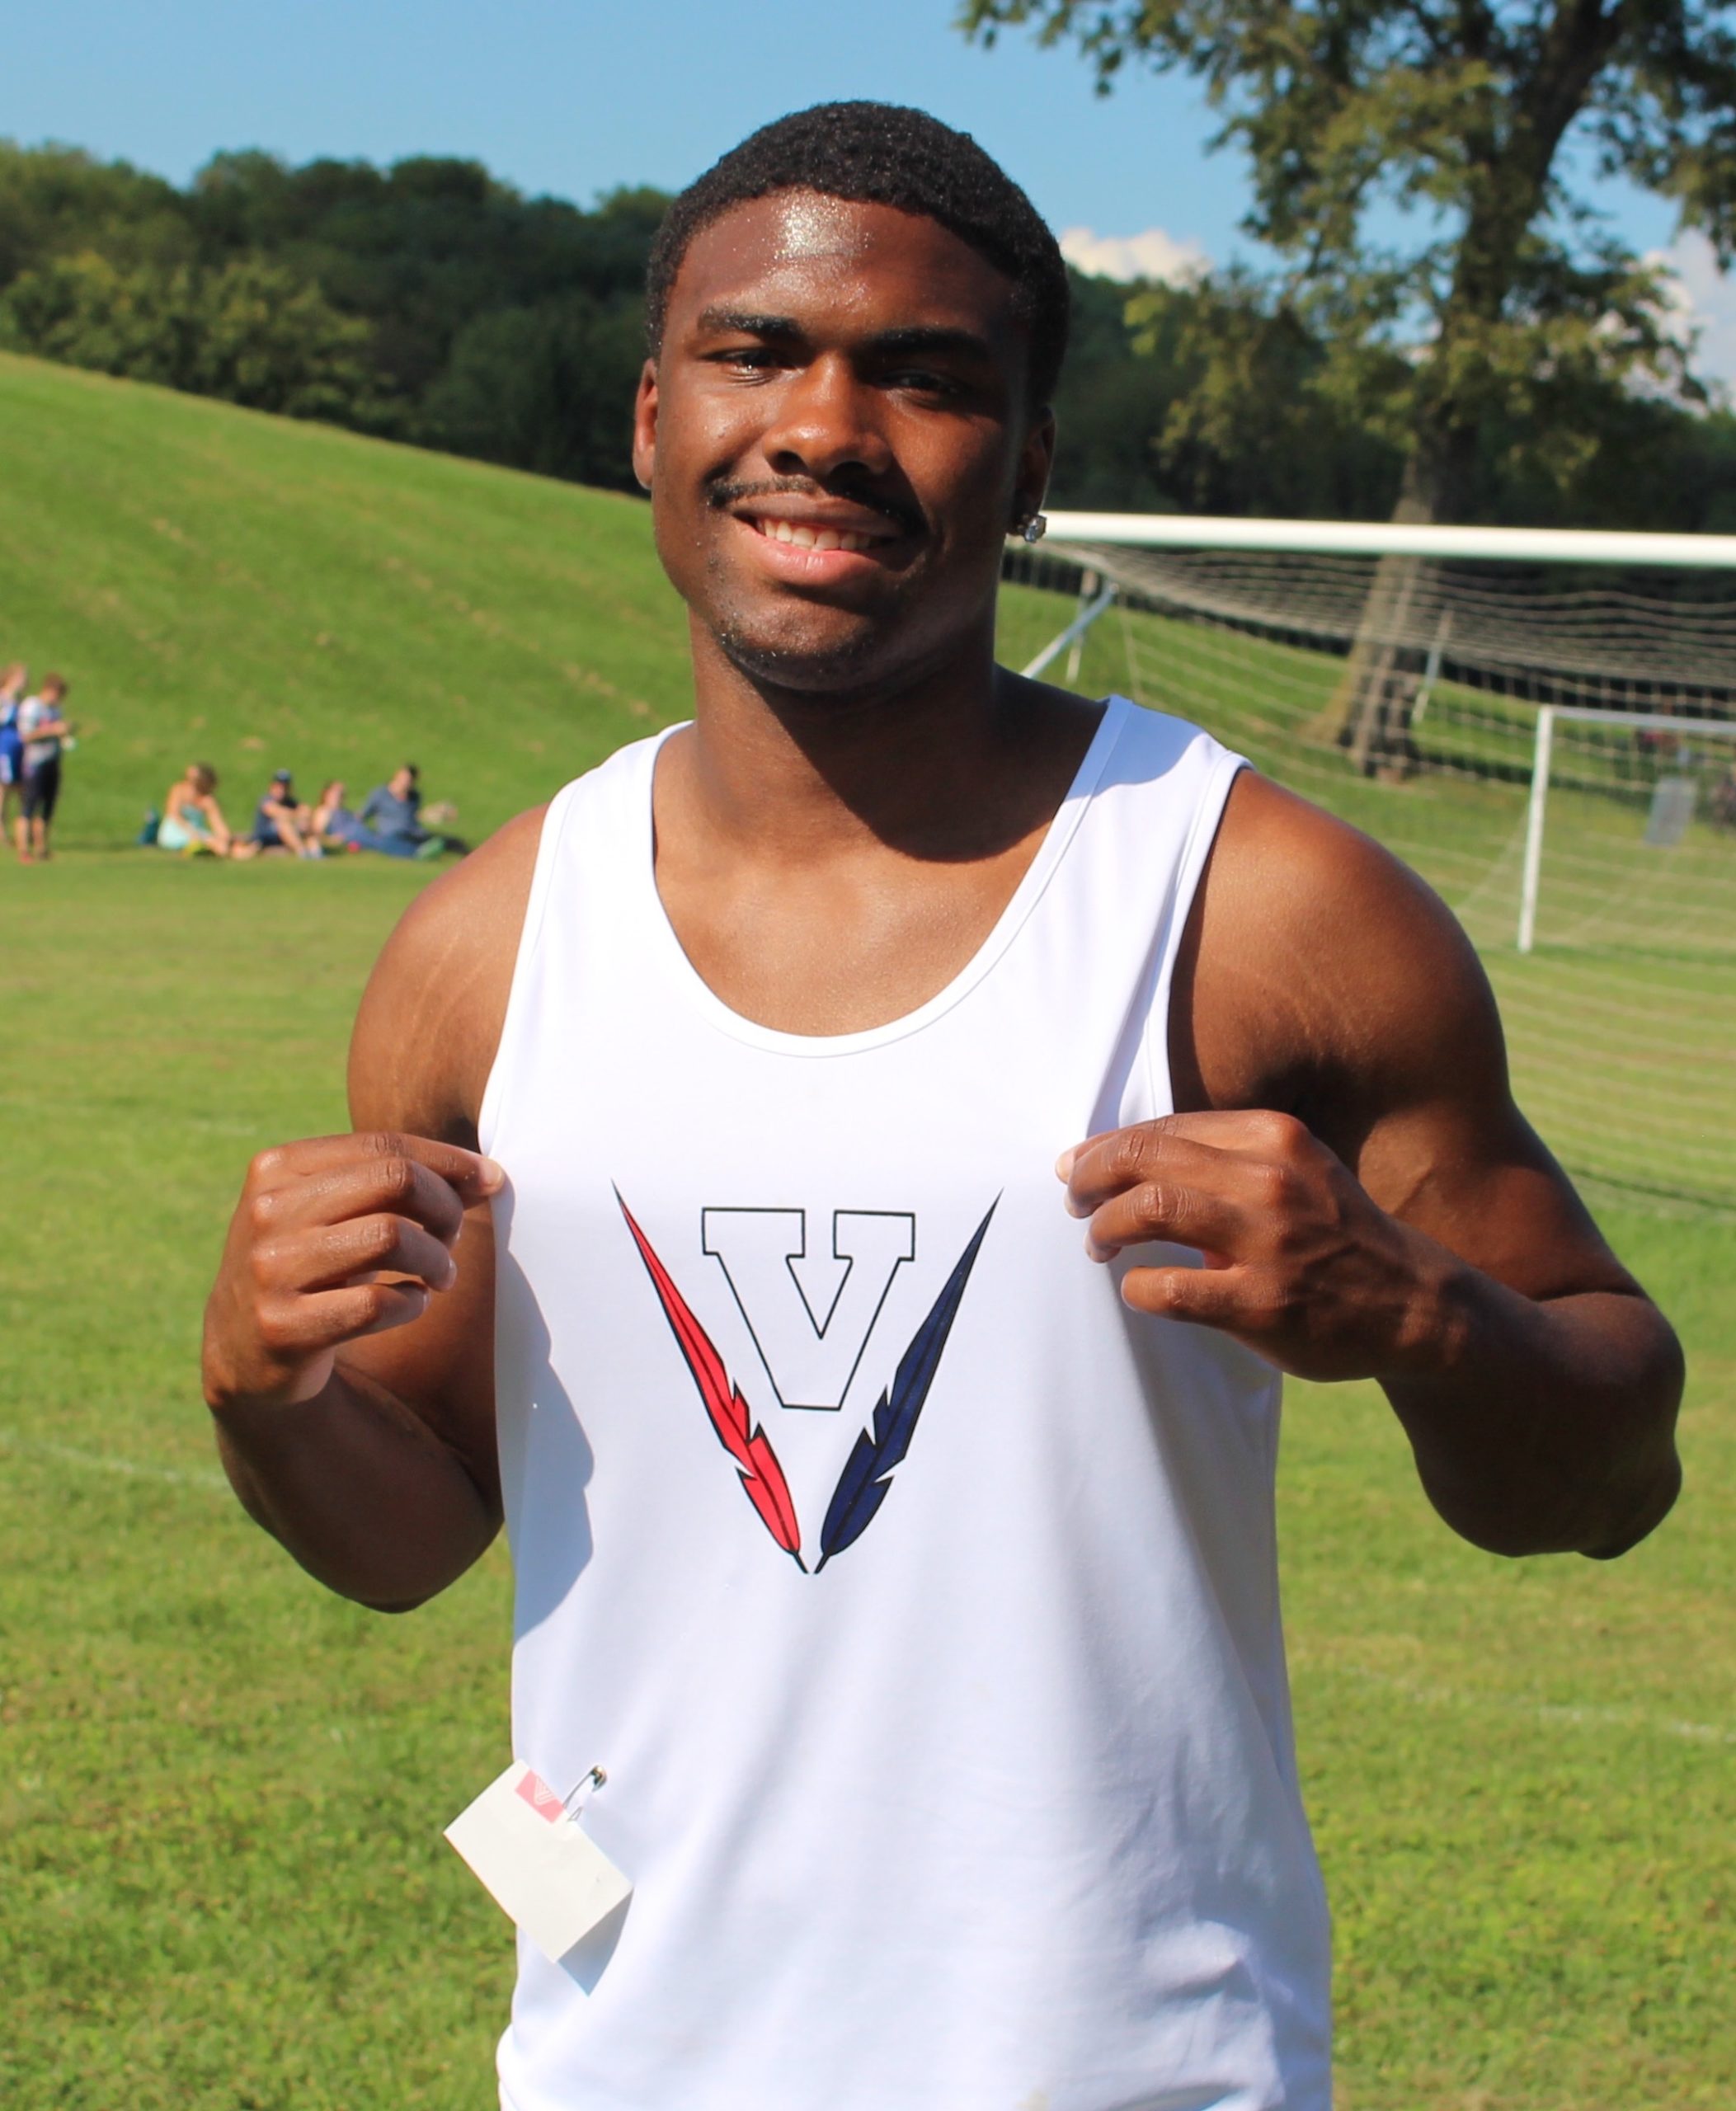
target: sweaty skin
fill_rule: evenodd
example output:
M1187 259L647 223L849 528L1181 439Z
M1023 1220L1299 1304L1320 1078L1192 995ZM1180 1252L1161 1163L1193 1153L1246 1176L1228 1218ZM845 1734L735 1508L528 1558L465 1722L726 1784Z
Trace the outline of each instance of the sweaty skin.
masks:
M684 950L722 1001L761 1025L797 1034L850 1033L906 1014L951 982L986 938L1028 865L1089 743L1100 708L994 667L994 606L1004 534L1042 498L1053 422L1027 402L1024 338L1009 282L957 237L924 218L794 191L737 207L695 237L676 277L660 355L641 381L633 448L665 565L690 613L695 722L665 745L654 785L657 888ZM1131 1269L1123 1294L1141 1309L1226 1329L1292 1372L1380 1380L1407 1432L1429 1497L1456 1530L1497 1551L1616 1554L1653 1528L1674 1500L1680 1354L1668 1325L1614 1257L1510 1098L1498 1018L1475 956L1438 900L1377 845L1248 771L1235 783L1187 933L1169 1027L1179 1114L1102 1139L1058 1138L1057 1194L1098 1258L1158 1237L1202 1248L1204 1269ZM208 1311L204 1376L226 1468L248 1511L334 1590L385 1610L421 1603L477 1559L501 1524L492 1402L492 1164L477 1155L477 1116L502 1023L542 816L525 814L418 898L383 952L358 1017L349 1073L354 1134L268 1150L251 1167Z

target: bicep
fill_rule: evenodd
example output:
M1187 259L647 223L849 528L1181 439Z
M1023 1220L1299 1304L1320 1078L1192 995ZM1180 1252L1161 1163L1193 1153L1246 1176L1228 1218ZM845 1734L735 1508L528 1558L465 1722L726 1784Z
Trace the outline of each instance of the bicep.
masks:
M1586 1290L1633 1288L1563 1173L1514 1103L1499 1013L1482 965L1451 911L1418 876L1369 838L1253 772L1243 772L1234 788L1178 966L1182 1011L1172 1019L1172 1059L1180 1085L1202 1105L1276 1107L1296 1114L1343 1161L1379 1206L1513 1288L1536 1299Z
M1482 964L1452 913L1417 876L1362 839L1345 871L1347 928L1358 933L1361 957L1347 984L1346 1003L1312 1092L1311 1126L1342 1157L1378 1206L1504 1284L1535 1300L1635 1286L1607 1247L1570 1182L1515 1102L1499 1011Z

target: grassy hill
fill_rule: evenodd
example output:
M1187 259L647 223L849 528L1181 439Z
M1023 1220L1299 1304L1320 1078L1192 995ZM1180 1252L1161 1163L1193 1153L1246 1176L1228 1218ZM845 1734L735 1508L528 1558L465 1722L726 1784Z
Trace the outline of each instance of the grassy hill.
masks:
M143 810L195 756L214 764L233 815L275 766L293 766L304 790L333 773L364 789L407 756L421 763L430 796L456 796L471 831L481 835L633 736L686 709L685 637L677 604L652 557L649 510L637 501L12 356L0 356L0 427L7 435L0 510L0 654L68 675L73 714L87 736L69 765L64 840L70 845L129 839Z

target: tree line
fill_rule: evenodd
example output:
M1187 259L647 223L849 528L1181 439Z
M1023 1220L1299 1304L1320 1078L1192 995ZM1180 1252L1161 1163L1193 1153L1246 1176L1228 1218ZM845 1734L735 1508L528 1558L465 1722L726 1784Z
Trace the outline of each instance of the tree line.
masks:
M0 345L36 355L568 479L628 490L628 409L643 350L642 270L668 197L647 187L611 191L590 208L520 193L470 160L417 157L387 167L326 159L294 167L260 151L219 154L185 186L66 148L0 144ZM1058 505L1330 518L1382 518L1399 501L1409 458L1395 409L1415 389L1415 363L1393 347L1364 351L1354 391L1343 386L1343 350L1326 327L1269 284L1232 270L1184 286L1128 285L1074 274L1075 343L1056 404L1063 437L1051 501ZM1569 445L1540 447L1530 400L1485 405L1460 459L1460 517L1491 521L1736 530L1736 417L1615 376L1574 393Z

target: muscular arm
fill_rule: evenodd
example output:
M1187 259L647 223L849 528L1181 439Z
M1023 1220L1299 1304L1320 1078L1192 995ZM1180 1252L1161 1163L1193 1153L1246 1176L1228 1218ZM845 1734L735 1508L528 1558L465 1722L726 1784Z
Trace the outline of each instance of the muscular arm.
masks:
M408 1610L454 1581L492 1542L501 1518L493 1425L492 1195L499 1174L476 1154L476 1119L506 1004L541 816L527 815L416 900L381 955L358 1015L349 1068L353 1135L291 1145L261 1154L251 1167L207 1311L204 1376L224 1465L243 1505L305 1568L336 1591L382 1610Z
M1499 1019L1484 976L1456 922L1423 884L1369 839L1250 773L1236 783L1179 965L1170 1041L1179 1117L1088 1146L1073 1165L1070 1197L1103 1256L1143 1238L1171 1238L1207 1251L1205 1270L1133 1268L1124 1286L1131 1303L1226 1328L1301 1375L1377 1378L1406 1429L1429 1498L1456 1530L1493 1551L1620 1554L1666 1515L1680 1483L1672 1432L1683 1373L1670 1327L1609 1249L1562 1173L1513 1103Z

